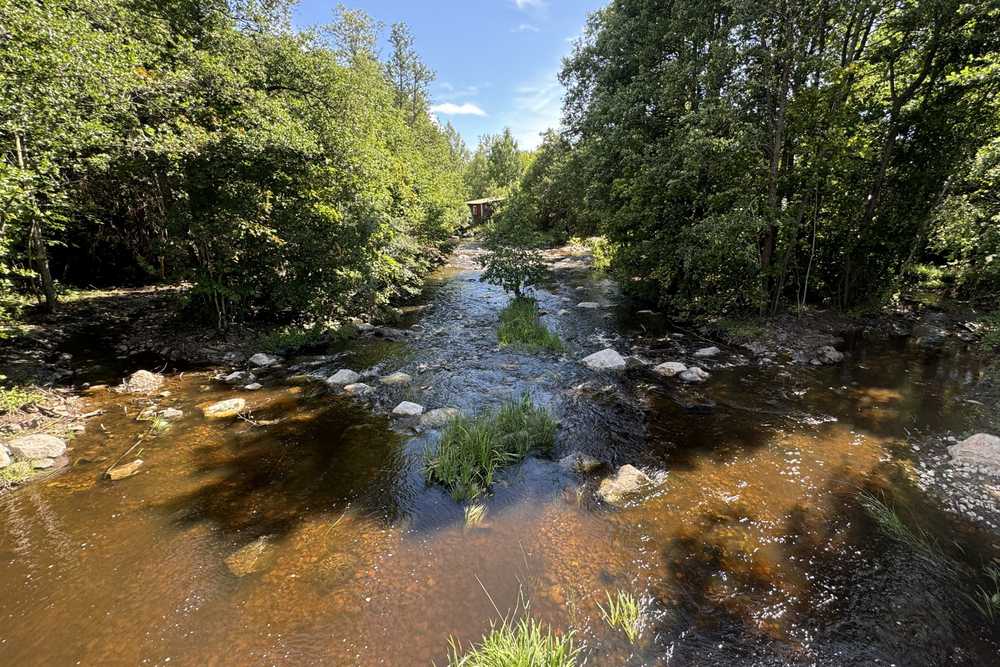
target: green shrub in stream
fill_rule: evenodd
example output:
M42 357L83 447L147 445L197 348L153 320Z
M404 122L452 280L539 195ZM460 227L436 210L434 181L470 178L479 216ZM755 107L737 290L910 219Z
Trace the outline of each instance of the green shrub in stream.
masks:
M552 629L529 617L523 617L516 623L510 618L505 618L502 623L493 626L482 642L463 654L461 645L452 638L449 659L449 667L574 667L580 649L574 646L572 633L560 636L553 633Z
M511 346L533 351L540 350L562 351L564 347L558 336L543 325L540 320L540 314L537 303L534 299L522 297L513 299L500 314L500 325L498 331L498 339L501 346Z
M518 400L505 402L498 410L482 412L473 418L458 416L447 425L442 434L437 450L426 454L425 471L429 483L439 483L449 489L455 501L475 499L490 488L499 469L518 462L533 452L545 453L551 450L555 443L557 424L547 411L534 405L527 395Z

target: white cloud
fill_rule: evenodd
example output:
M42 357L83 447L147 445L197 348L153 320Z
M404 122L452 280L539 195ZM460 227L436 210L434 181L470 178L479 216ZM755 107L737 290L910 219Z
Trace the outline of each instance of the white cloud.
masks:
M437 104L430 107L430 112L446 115L464 115L487 116L486 112L481 109L478 105L467 102L460 105L449 102Z
M531 81L527 82L516 88L511 111L502 115L503 125L509 126L522 149L535 149L541 142L541 134L548 129L557 129L560 125L562 110L563 89L557 78L558 70L551 70Z
M537 33L541 29L531 24L523 23L512 29L512 32L518 33L531 32Z
M546 6L545 0L514 0L514 3L519 10L526 10L534 8L540 9Z
M462 99L473 98L478 96L483 88L487 88L491 85L488 82L480 85L472 85L461 88L458 88L448 82L439 82L433 95L433 98L441 102L450 102Z

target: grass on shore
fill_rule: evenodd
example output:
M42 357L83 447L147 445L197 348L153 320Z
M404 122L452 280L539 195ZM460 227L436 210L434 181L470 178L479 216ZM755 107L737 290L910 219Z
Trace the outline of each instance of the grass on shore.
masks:
M18 461L10 464L0 470L0 490L7 490L25 481L33 476L35 471L31 463L27 461Z
M482 641L463 654L461 645L452 638L450 642L449 667L573 667L576 663L580 649L574 646L572 633L561 636L531 617L525 616L515 623L511 618L506 618L498 625L494 625Z
M530 298L520 297L512 300L500 314L500 323L498 331L498 339L501 345L514 347L530 351L547 350L559 352L565 348L558 336L547 328L541 323L539 309L536 301Z
M626 636L630 643L635 643L641 632L641 610L639 600L633 595L625 591L619 590L614 598L610 593L607 593L608 606L597 603L606 624L613 629L621 630Z
M425 456L424 466L428 482L439 483L448 488L456 501L474 500L490 488L499 469L518 462L533 452L547 453L555 444L557 424L545 409L536 407L526 394L519 400L508 401L495 411L484 411L472 418L461 415L452 420L445 428L436 451L429 451Z
M45 397L38 392L21 387L4 388L0 387L0 414L5 414L12 413L30 405L40 402Z

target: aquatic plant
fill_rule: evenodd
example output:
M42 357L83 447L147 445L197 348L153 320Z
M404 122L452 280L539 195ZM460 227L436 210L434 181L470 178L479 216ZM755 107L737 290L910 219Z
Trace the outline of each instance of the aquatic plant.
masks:
M511 346L531 351L540 350L562 351L564 347L559 337L541 323L539 309L536 301L530 298L520 297L512 300L500 314L500 323L497 336L501 346Z
M937 572L953 576L956 571L955 565L935 540L924 530L918 526L911 527L903 519L895 507L891 506L882 498L869 491L862 491L858 497L861 506L883 532L893 540L908 547Z
M465 524L467 528L481 525L487 513L487 509L485 505L479 504L471 504L465 507L464 512Z
M580 649L574 646L572 632L564 635L558 635L535 619L526 615L515 622L511 616L505 617L500 624L491 624L491 629L481 642L463 654L461 645L454 638L450 639L449 667L571 667L575 665Z
M472 418L460 415L451 420L444 429L436 451L428 451L425 456L424 467L428 482L441 484L448 488L456 501L473 500L491 487L497 471L503 467L518 462L533 452L548 452L554 446L557 424L545 409L536 407L526 394L520 399L506 402L498 409L484 411Z
M34 469L30 462L26 461L18 461L0 469L0 490L8 489L27 480L34 475Z
M622 631L631 643L635 643L641 633L641 606L639 600L632 594L620 589L614 597L607 592L608 607L598 604L602 617L609 627Z

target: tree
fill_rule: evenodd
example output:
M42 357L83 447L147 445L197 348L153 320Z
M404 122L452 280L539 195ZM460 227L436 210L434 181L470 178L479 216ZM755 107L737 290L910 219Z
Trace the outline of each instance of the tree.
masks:
M326 29L339 53L343 54L343 60L344 64L350 64L361 58L366 58L374 61L378 59L377 46L378 35L385 25L377 21L361 10L351 10L339 2L335 10L335 19Z
M415 124L419 116L427 110L428 88L435 78L435 73L421 61L414 48L414 39L405 23L393 23L389 39L392 51L386 66L387 77L395 89L397 106L408 111L410 124Z

